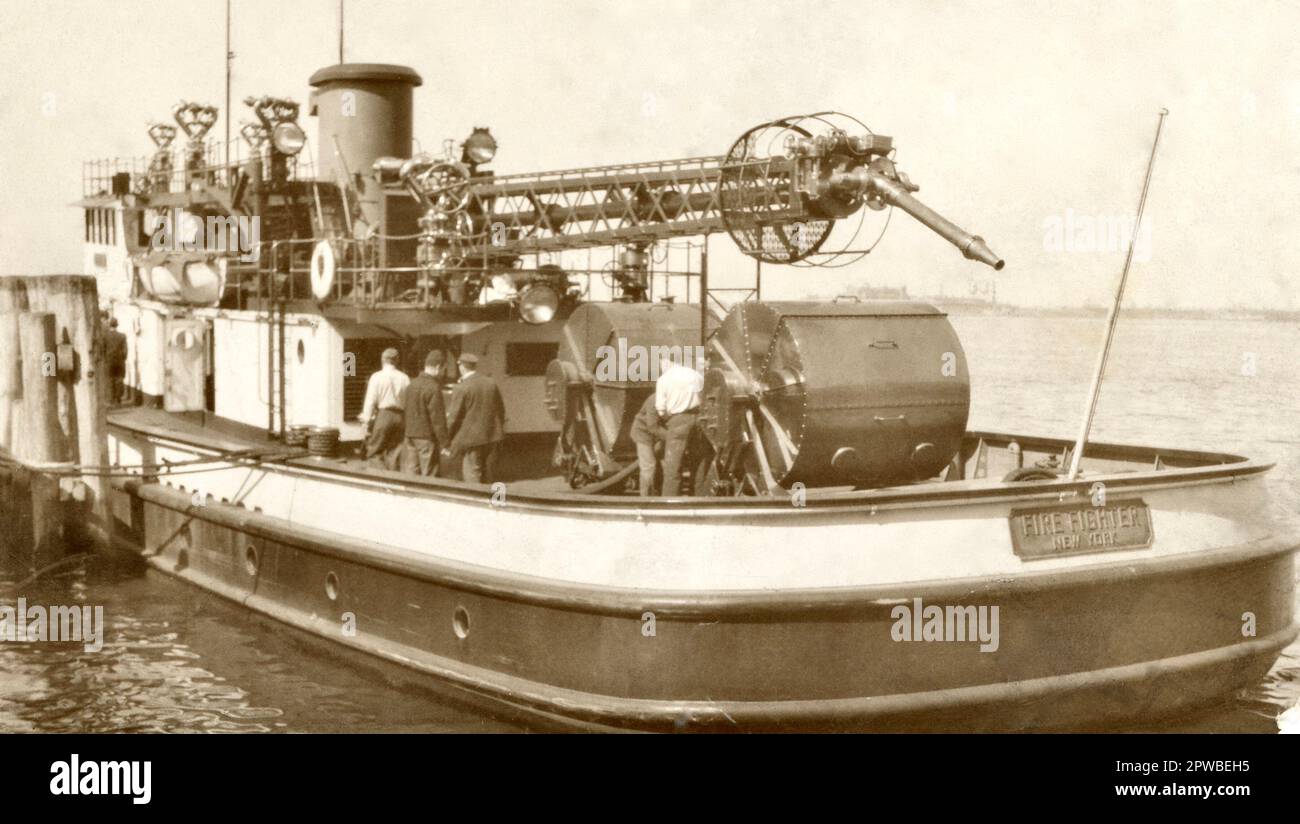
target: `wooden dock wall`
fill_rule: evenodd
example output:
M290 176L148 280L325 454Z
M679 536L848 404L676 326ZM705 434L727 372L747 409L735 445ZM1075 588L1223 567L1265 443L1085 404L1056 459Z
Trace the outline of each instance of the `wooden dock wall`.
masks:
M106 370L104 330L101 325L95 279L82 275L0 276L0 519L0 552L10 565L38 569L60 558L71 543L85 538L84 524L107 521L106 479L97 473L107 466L106 412L110 385Z

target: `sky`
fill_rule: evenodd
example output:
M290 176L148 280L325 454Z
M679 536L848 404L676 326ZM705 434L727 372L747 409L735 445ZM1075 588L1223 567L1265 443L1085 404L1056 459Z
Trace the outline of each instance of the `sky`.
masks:
M848 112L895 141L899 165L920 187L920 199L985 240L1008 264L1000 273L967 261L933 233L900 214L871 256L849 269L764 269L765 298L839 294L861 285L906 286L913 295L958 294L995 279L999 300L1030 305L1099 305L1110 301L1125 254L1119 239L1086 234L1089 224L1133 219L1160 107L1169 109L1129 289L1129 306L1300 308L1300 47L1300 4L1268 2L764 2L720 0L472 2L345 0L345 59L411 65L425 78L415 97L415 135L426 150L489 125L502 145L494 168L503 173L722 153L749 126L777 117L829 109ZM224 95L224 2L220 0L0 0L0 273L80 271L80 169L85 159L150 152L145 127L182 99L222 104ZM337 0L233 0L235 123L246 118L243 96L269 94L306 100L310 73L337 60ZM749 271L714 238L718 271Z

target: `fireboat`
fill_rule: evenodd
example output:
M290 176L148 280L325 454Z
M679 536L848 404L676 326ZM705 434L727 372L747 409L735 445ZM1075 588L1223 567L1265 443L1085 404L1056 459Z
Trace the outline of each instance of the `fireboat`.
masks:
M1269 516L1266 462L1234 455L967 430L971 379L966 354L944 313L921 301L764 302L758 282L729 301L709 278L709 241L730 243L772 272L848 262L868 252L856 239L867 213L897 209L931 229L973 263L1004 266L985 242L921 203L891 140L843 113L825 112L774 119L744 132L720 155L516 174L491 171L499 143L486 127L434 154L412 152L413 97L422 77L409 66L340 62L310 76L311 140L296 100L254 96L234 141L209 139L219 109L187 101L150 129L152 155L84 164L85 272L95 277L101 304L127 338L125 402L108 411L107 515L91 524L106 542L160 570L323 642L391 678L536 724L612 730L981 729L1086 728L1161 718L1221 699L1259 680L1299 631L1293 613L1296 539ZM428 352L473 353L504 394L507 438L501 479L490 485L376 469L358 457L365 381L389 347L413 375ZM603 369L605 354L641 351L702 352L703 398L679 497L637 496L632 420L654 383L642 369Z

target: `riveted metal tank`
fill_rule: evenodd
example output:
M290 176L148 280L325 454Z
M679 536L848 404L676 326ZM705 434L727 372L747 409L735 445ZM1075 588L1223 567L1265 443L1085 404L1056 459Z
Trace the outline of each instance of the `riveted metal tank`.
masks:
M380 157L408 157L412 155L413 89L423 83L416 70L401 65L368 63L342 63L320 69L308 81L315 89L311 95L310 113L318 118L316 177L323 180L338 181L342 170L351 175L360 196L362 215L371 226L378 225L380 188L372 173L372 165Z
M594 426L592 447L608 456L632 450L629 428L645 397L654 390L660 352L666 351L677 361L703 370L705 359L701 344L699 304L655 303L590 303L579 306L566 321L556 359L548 367L545 400L549 413L561 422L570 423L579 418L588 419ZM589 412L583 408L587 396L591 402Z
M960 342L945 315L929 304L902 300L855 303L742 303L732 309L710 341L700 426L720 454L740 448L756 430L763 446L762 456L773 479L782 485L883 485L923 479L939 473L959 448L966 427L970 396L969 374Z

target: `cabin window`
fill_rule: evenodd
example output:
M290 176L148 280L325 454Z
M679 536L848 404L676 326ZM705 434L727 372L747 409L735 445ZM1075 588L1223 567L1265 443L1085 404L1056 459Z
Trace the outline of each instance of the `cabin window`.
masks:
M86 209L84 213L85 233L85 242L92 242L92 232L93 210Z
M505 372L507 377L524 377L545 376L548 365L558 356L558 342L512 342L506 344L506 359Z

